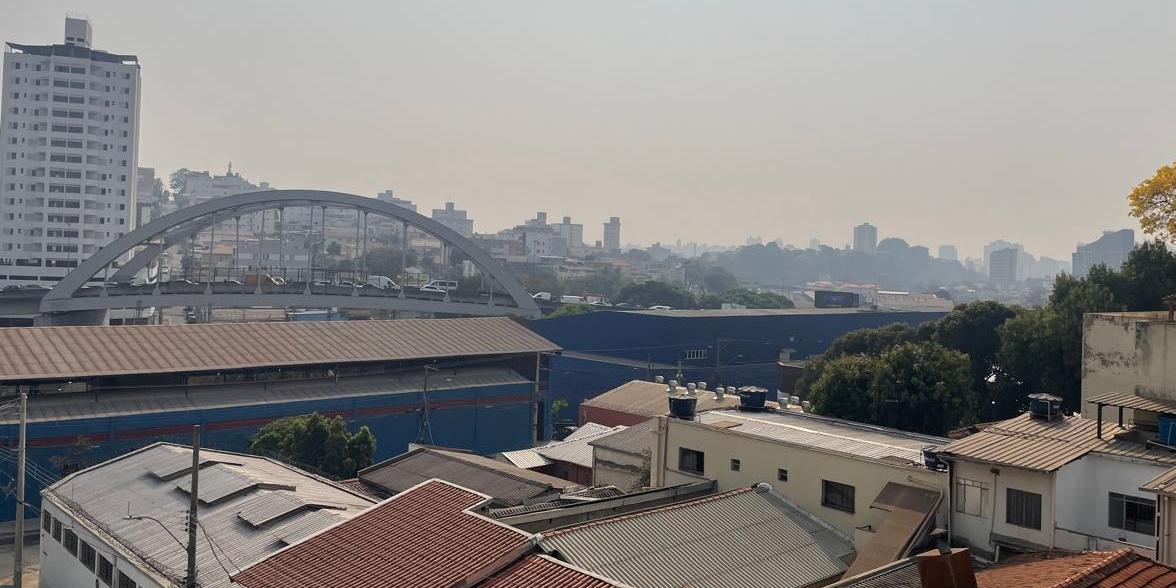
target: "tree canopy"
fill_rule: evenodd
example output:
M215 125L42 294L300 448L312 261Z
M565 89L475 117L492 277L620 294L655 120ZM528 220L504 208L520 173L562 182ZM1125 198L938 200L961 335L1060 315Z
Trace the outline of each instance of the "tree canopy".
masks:
M1176 162L1159 168L1152 177L1144 181L1134 188L1128 197L1130 211L1130 215L1139 219L1141 227L1145 233L1169 241L1176 239Z
M249 452L274 457L290 463L340 478L353 478L358 470L371 465L376 447L376 438L365 425L355 435L349 432L342 417L327 417L317 413L287 417L269 423L260 428L250 439Z

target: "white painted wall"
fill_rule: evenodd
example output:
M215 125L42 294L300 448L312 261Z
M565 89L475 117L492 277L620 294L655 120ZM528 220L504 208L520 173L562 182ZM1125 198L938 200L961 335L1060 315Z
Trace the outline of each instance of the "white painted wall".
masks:
M1059 529L1057 545L1075 550L1100 548L1107 543L1113 544L1112 549L1130 547L1148 555L1154 554L1156 536L1120 530L1109 527L1109 494L1113 492L1155 501L1155 495L1138 489L1141 485L1167 471L1168 467L1140 461L1098 454L1090 454L1063 467L1057 473L1057 516L1056 525Z
M981 482L987 485L981 517L958 512L958 502L953 501L952 524L953 540L971 548L982 555L990 557L994 554L995 546L990 534L995 533L1045 547L1052 546L1053 496L1053 475L1008 467L996 467L1000 474L992 474L993 465L962 461L954 461L953 466L953 479L964 478ZM1009 487L1024 491L1037 493L1042 496L1042 522L1040 530L1025 528L1006 523L1006 492Z
M105 586L97 579L98 557L104 557L113 564L112 585L117 586L120 571L142 588L165 588L171 585L165 578L140 568L128 559L128 555L121 549L116 549L78 522L47 496L42 502L42 509L64 525L62 536L64 542L64 529L72 529L80 540L94 547L97 552L94 571L87 569L78 558L67 550L63 544L54 539L51 531L46 531L42 522L40 536L40 570L38 587L43 588L80 588Z
M1086 403L1086 399L1110 392L1125 393L1176 401L1176 323L1167 323L1165 313L1104 313L1085 315L1083 325L1083 366L1082 381L1083 415L1094 419L1096 408ZM1107 408L1103 418L1116 419L1116 409Z

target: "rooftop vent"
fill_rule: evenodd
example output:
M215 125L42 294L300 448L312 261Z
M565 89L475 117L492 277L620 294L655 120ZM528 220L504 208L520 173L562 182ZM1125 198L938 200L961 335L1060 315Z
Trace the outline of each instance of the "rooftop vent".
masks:
M720 401L724 400L725 394L725 388L721 386L715 388L714 393L714 397L716 401Z
M687 394L693 395L697 394L696 393L697 388L695 383L688 383L686 386L687 390Z
M1061 405L1062 399L1053 395L1043 393L1029 394L1030 405L1029 409L1030 417L1037 420L1051 421L1060 420L1062 417Z
M664 376L658 375L659 376L655 376L654 381L655 383L659 383L660 384L665 383L665 379Z
M695 413L697 401L697 397L682 395L680 396L673 396L669 398L669 411L671 417L683 420L693 420Z
M765 410L766 395L768 391L763 388L752 386L746 386L738 389L738 394L740 397L740 403L739 410L749 412L761 412Z
M789 399L789 404L794 405L800 405L800 398L797 396L790 396Z
M697 389L705 391L707 388L707 382L703 381L699 381L701 382L697 382Z
M806 413L810 413L811 411L811 402L807 401L802 401L801 403L802 411Z

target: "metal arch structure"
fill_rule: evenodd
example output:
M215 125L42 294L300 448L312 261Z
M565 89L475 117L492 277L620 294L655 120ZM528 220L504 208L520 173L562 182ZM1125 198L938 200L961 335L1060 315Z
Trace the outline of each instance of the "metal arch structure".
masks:
M380 298L324 294L250 294L246 293L192 294L154 294L136 297L139 304L146 306L161 306L207 304L241 307L265 305L283 306L370 308L463 314L513 314L535 318L542 313L538 306L512 272L464 236L434 220L407 209L383 201L340 192L294 189L261 191L214 199L159 218L115 240L92 255L59 281L41 300L40 313L47 314L127 307L123 296L80 298L74 295L92 278L126 254L142 247L115 276L125 276L145 266L164 249L177 244L214 223L260 211L290 207L309 206L352 208L398 220L422 230L461 252L500 285L515 307L467 303L386 297ZM162 237L162 245L152 240Z

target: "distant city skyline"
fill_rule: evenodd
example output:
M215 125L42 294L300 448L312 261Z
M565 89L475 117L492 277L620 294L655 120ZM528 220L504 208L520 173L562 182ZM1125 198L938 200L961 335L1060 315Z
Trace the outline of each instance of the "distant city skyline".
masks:
M615 215L625 220L625 243L675 242L678 238L738 245L750 234L801 245L813 237L837 248L849 242L851 228L867 217L883 237L896 236L933 248L950 242L967 258L997 237L1017 241L1036 254L1062 259L1106 229L1137 228L1124 199L1133 186L1176 157L1176 80L1160 75L1176 43L1163 27L1176 15L1176 5L1157 1L1119 5L1079 2L945 4L921 2L811 4L734 2L709 4L560 6L536 3L509 6L350 2L287 7L216 0L188 6L180 20L166 6L144 0L96 0L83 7L96 26L95 47L138 54L144 63L140 164L165 172L181 167L221 170L227 160L278 187L323 188L371 196L390 187L426 211L454 200L484 227L506 227L538 208L585 223L587 243L602 239L602 224ZM61 18L77 4L56 0L6 2L0 33L3 41L40 43L60 37ZM1139 79L1150 79L1148 92L1121 92Z

